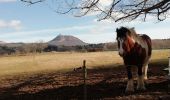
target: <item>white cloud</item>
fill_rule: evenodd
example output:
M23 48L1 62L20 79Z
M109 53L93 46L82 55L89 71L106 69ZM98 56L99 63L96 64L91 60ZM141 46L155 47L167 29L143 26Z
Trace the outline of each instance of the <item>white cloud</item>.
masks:
M0 0L0 3L4 3L11 2L16 2L18 0Z
M99 3L103 6L108 6L112 4L113 0L100 0Z
M137 33L143 34L147 34L148 35L153 39L160 39L158 38L165 39L170 38L170 33L169 35L170 30L169 27L155 27L154 29L149 27L149 28L142 29L136 30L139 32Z
M144 22L138 22L122 24L117 24L108 20L104 21L96 22L95 20L85 25L81 25L77 26L78 25L67 27L62 27L45 29L41 29L29 31L25 31L6 33L2 33L2 35L0 35L0 39L7 42L32 42L40 40L48 41L52 39L58 35L59 34L71 35L75 36L88 43L96 43L107 42L111 42L115 41L116 35L116 28L120 27L121 26L135 27L135 30L140 34L145 34L149 35L152 39L157 39L161 38L163 39L170 38L170 33L169 35L170 30L168 26L169 21L170 22L167 18L167 21L158 23ZM12 23L18 23L17 21L15 22L15 21ZM10 24L13 25L15 26L15 24ZM0 24L1 25L3 25L3 23Z
M26 31L19 31L15 32L3 33L0 32L1 33L0 38L1 40L9 42L31 42L39 40L49 41L50 40L57 36L57 35L61 33L62 34L68 34L66 35L73 34L79 34L83 33L80 31L88 30L94 27L94 25L86 25L82 26L76 26L66 27L56 28L42 29L38 30Z
M11 28L16 30L20 30L22 28L21 21L19 20L9 20L11 21L0 20L0 29L5 28Z
M10 34L17 35L23 35L21 34L26 35L39 34L43 33L47 33L48 35L48 33L57 32L68 32L74 30L82 30L94 27L94 25L90 25L86 26L73 26L69 27L55 28L45 29L37 30L27 31L13 32L7 33L3 33L3 35L9 35L7 34L12 35Z
M113 42L116 40L114 39L115 37L117 35L111 32L110 33L108 32L101 34L89 34L91 33L87 34L77 34L73 36L75 36L87 43L102 43L109 42Z
M0 20L0 28L2 28L7 27L7 23L3 20Z
M19 20L11 20L9 24L9 27L11 27L17 30L20 30L22 26L21 25L21 21Z
M83 9L73 14L76 16L80 16L85 14L83 13L85 13L88 11L88 14L87 12L86 16L95 16L101 14L101 11L97 8L92 8L91 11L89 11L88 10L89 9ZM98 7L100 7L100 9L104 9L102 10L106 9L112 4L113 0L99 0L98 4L97 2ZM83 1L82 5L88 3L88 0L84 0L84 2ZM84 3L85 1L87 3ZM92 9L93 9L93 10L92 11Z

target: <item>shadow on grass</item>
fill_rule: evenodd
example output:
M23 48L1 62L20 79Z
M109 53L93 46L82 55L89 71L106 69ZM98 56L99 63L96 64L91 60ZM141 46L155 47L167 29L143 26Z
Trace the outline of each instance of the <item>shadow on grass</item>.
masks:
M6 100L62 100L77 99L82 100L83 98L83 85L78 85L80 86L64 86L60 88L54 89L52 89L44 90L34 94L24 94L10 95L7 97L3 99ZM115 83L115 85L113 83L111 84L99 84L91 85L87 85L87 99L99 99L109 97L119 96L123 95L124 85L124 83L120 83ZM112 87L116 85L118 84L121 86L119 87L114 88ZM123 84L121 85L119 84Z
M130 94L125 94L124 89L125 91L126 85L126 80L121 80L121 78L126 78L126 71L124 67L109 68L101 69L90 69L88 70L89 74L89 76L95 76L93 77L97 79L102 79L92 84L88 84L87 87L87 100L97 100L105 98L110 98L114 99L120 97L127 97L133 95L149 95L155 99L159 96L161 95L165 95L169 94L168 86L169 82L169 81L165 79L166 74L167 73L162 71L164 67L168 63L164 63L160 65L156 63L151 63L151 66L149 72L148 72L150 77L151 77L146 86L147 87L147 91L135 91L134 93ZM18 92L19 89L26 86L31 86L35 84L41 85L42 84L50 84L56 81L55 78L58 78L57 73L53 73L55 74L51 74L43 76L39 75L31 78L26 81L11 87L4 89L0 89L1 90L2 90L0 94L0 100L71 100L69 99L76 100L83 100L84 96L84 85L80 84L76 85L64 85L60 87L56 87L48 89L44 89L40 91L34 93L24 92ZM75 74L71 72L71 80L72 80L77 77L81 77L79 72L75 73ZM91 83L94 79L89 77L88 82L89 83ZM66 79L67 80L66 82L67 84L67 81L71 81ZM135 87L136 85L136 80L135 82ZM60 84L56 82L55 84Z
M37 93L29 94L30 93L22 94L8 93L4 95L2 93L1 96L1 100L66 100L75 99L82 100L84 97L83 89L83 85L78 85L80 86L65 86L58 88L43 90ZM125 96L132 95L137 95L145 93L146 92L138 92L138 91L132 94L125 94L124 90L126 85L126 83L124 82L115 82L113 83L99 83L92 85L87 85L87 100L98 100L104 98L112 98ZM163 95L161 94L157 94L153 93L156 92L163 93L168 91L167 88L168 81L163 81L165 82L156 83L152 83L147 85L148 91L147 89L147 94L144 95L149 95L156 96L158 99L158 95Z

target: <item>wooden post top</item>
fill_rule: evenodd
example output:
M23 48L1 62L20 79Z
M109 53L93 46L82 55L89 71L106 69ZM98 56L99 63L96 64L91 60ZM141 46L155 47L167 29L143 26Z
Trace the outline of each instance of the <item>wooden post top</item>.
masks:
M86 65L86 60L83 60L83 67L87 66Z

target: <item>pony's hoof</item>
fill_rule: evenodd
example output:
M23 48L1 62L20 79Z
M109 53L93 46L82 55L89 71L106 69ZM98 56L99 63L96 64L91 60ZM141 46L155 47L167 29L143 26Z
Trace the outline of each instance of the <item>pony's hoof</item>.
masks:
M147 75L146 77L145 75L144 80L148 80Z
M133 93L134 91L134 89L132 87L131 89L127 88L126 87L125 93Z
M137 86L137 90L141 91L145 91L146 90L145 86Z

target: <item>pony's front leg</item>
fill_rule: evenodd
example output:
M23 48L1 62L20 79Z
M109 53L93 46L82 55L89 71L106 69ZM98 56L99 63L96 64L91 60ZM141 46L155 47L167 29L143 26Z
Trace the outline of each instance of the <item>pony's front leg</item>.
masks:
M125 92L134 92L134 85L132 76L131 67L132 66L127 66L128 79L127 86Z
M145 90L146 89L145 86L144 81L144 77L142 73L142 66L138 66L138 73L137 86L137 90Z

